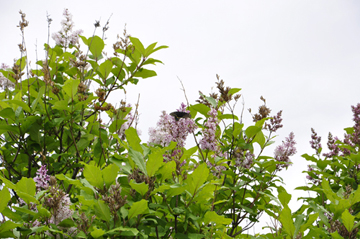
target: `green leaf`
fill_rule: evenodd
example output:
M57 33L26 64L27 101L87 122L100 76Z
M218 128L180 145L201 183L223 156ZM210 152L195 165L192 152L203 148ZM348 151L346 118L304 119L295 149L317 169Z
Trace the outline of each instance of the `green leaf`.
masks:
M160 46L152 50L150 54L149 55L161 49L164 49L169 47L164 45L162 46Z
M204 163L202 163L196 168L192 174L190 174L186 180L187 185L186 187L188 191L192 196L196 194L197 191L205 182L206 181L209 174L209 170L206 164Z
M90 49L90 51L96 60L100 57L104 48L104 41L98 36L93 36L95 37L90 37L88 40L88 45Z
M261 127L255 126L249 126L245 131L246 136L250 139L250 138L254 137L257 133L261 131Z
M156 72L155 71L142 68L138 70L134 75L134 77L135 77L147 78L157 76Z
M111 72L113 64L110 60L107 60L101 64L100 65L98 70L100 74L100 76L103 80L107 79L107 78Z
M20 181L16 184L17 192L20 192L25 193L31 196L34 196L36 192L36 185L33 179L31 178L22 177Z
M2 180L2 181L5 185L7 187L11 189L16 190L16 185L7 179L3 177L0 175L0 180Z
M11 198L10 193L7 187L2 187L2 190L0 192L0 213L6 208L8 203Z
M113 133L119 130L121 127L127 120L123 120L119 119L118 120L114 120L109 127L109 132L112 133Z
M262 131L259 131L256 135L253 141L254 142L258 143L262 149L263 146L264 147L266 140L264 135Z
M241 132L244 125L245 124L241 124L237 122L236 121L233 125L233 131L232 136L236 137L235 138L239 137L240 132Z
M236 115L232 114L219 114L218 118L221 120L224 119L231 119L232 120L233 119L238 120L238 117Z
M95 229L90 233L92 237L97 238L102 237L105 233L105 231L100 228L101 229L97 228L93 228Z
M217 104L216 98L215 100L213 97L211 97L205 96L204 94L200 93L199 94L211 104L213 108L216 108Z
M42 86L39 91L36 98L31 104L32 113L33 112L35 112L37 110L36 107L40 100L43 95L44 95L45 91L45 86Z
M71 184L78 188L83 190L87 192L89 194L93 191L89 190L86 190L86 188L80 181L76 179L72 179L68 177L63 174L58 174L54 176L58 179L66 182L66 184Z
M216 212L212 211L207 211L205 215L203 220L205 225L209 224L211 222L215 223L216 225L220 225L222 224L227 225L231 223L232 221L232 219L230 218L226 218L223 216L218 215Z
M84 36L79 35L79 36L82 40L84 43L84 44L88 46L88 39Z
M23 223L15 223L11 221L7 221L3 222L0 226L0 233L4 233L4 232L12 230L23 225Z
M13 122L16 120L15 115L15 113L13 109L11 108L6 108L0 111L0 117L3 117L5 119L11 119L12 123Z
M309 218L305 224L301 225L299 232L300 230L300 232L304 232L305 230L309 229L310 226L313 225L314 221L317 220L319 214L317 213L309 215Z
M149 177L150 177L154 176L158 169L164 164L163 159L164 151L166 150L159 150L155 151L155 149L150 155L149 153L149 158L147 162L146 163L146 169Z
M341 218L343 223L348 232L351 233L353 229L354 225L354 221L355 217L354 216L350 214L348 210L346 210L342 213Z
M129 147L129 155L134 162L143 173L147 176L148 176L146 168L145 161L143 156L140 152L133 149L131 148L133 147Z
M64 110L69 112L71 110L70 108L67 100L59 100L54 103L52 108L55 109L60 110L60 111Z
M297 235L300 229L302 224L304 224L304 218L307 217L303 214L300 214L296 216L295 222L294 224L295 228L294 235Z
M284 188L280 186L279 188L278 186L278 197L281 203L284 207L288 205L291 199L291 195L287 193L285 189Z
M180 162L182 162L186 159L190 158L198 149L198 147L196 146L193 147L185 151L180 159Z
M144 65L151 64L155 65L157 63L165 64L161 61L156 59L150 58L149 58L142 64Z
M151 44L145 49L144 53L144 57L148 57L151 53L155 47L157 43L158 42L156 42Z
M37 212L30 210L26 208L19 207L13 206L12 209L15 209L16 212L20 212L31 215L36 216L37 214Z
M108 206L101 200L97 200L94 206L95 211L95 215L99 217L101 219L107 222L109 222L111 218L111 214Z
M331 235L333 239L344 239L344 237L343 237L336 231L332 233L329 234Z
M117 227L113 229L106 232L107 235L115 235L119 233L120 232L131 232L132 234L132 236L136 236L139 232L136 228L131 228L121 227Z
M80 80L68 79L64 84L62 89L63 89L64 92L71 98L73 98L77 92L78 86L80 84Z
M103 186L104 181L103 183L102 173L99 167L92 165L85 164L83 174L86 179L91 185L100 189L102 189L104 185Z
M140 152L143 153L143 150L140 144L141 141L138 135L137 134L137 130L132 127L131 127L126 130L125 131L125 135L130 147L131 147L135 150Z
M119 168L118 166L114 164L111 164L102 170L102 172L103 178L107 188L112 184L115 182L116 178L118 175Z
M22 107L25 111L29 112L31 111L29 107L25 102L18 100L8 100L7 103L11 103L20 106L18 107Z
M196 111L200 113L206 117L208 117L208 113L210 110L211 109L207 106L203 104L195 104L197 105L192 105L189 107Z
M137 50L143 55L145 54L145 50L143 45L138 38L132 37L130 37L130 40L133 45L133 47L134 45L136 50Z
M162 181L163 181L172 177L172 173L174 172L176 168L176 164L175 161L169 161L171 162L166 162L163 167L159 170L158 169L158 173L162 175L161 180Z
M284 207L280 214L279 219L279 220L282 224L283 225L283 229L287 232L287 234L291 236L291 237L294 236L295 228L294 224L292 220L291 213L291 211L287 205L286 207Z
M26 203L27 204L28 204L29 206L30 202L37 204L39 204L39 202L34 196L27 193L21 192L22 191L17 191L18 196L23 199Z
M148 204L147 200L141 199L143 200L133 203L130 209L129 210L128 218L129 220L134 217L136 217L140 214L143 214L147 212L148 210Z
M25 56L21 58L16 61L16 65L20 66L21 71L23 71L23 70L25 67L27 61L27 57Z
M322 180L322 183L321 183L323 190L327 197L332 203L337 204L337 202L340 198L335 194L337 193L334 193L330 187L329 182L326 180Z
M13 211L7 207L1 212L2 214L2 215L8 218L13 221L21 221L22 219L20 214Z
M351 206L352 205L353 205L358 202L360 201L360 189L359 186L355 192L354 191L350 194L349 198Z
M228 95L232 95L235 94L241 90L241 88L233 88L229 90Z
M19 134L19 128L17 126L5 125L0 125L0 134L2 134L8 131L13 132L17 134Z
M140 183L137 183L133 180L131 180L130 183L129 183L132 188L139 193L144 197L146 193L147 193L149 189L149 185L144 182Z
M181 185L175 184L169 186L171 187L167 190L166 195L167 198L170 198L174 196L182 194L186 189L187 188Z

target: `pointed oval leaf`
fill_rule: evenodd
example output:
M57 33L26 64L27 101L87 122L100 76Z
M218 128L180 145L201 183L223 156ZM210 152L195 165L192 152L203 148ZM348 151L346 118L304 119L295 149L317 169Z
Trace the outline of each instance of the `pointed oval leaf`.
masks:
M147 200L141 199L143 200L133 203L130 209L129 208L128 216L129 220L134 217L138 216L138 215L146 213L148 210L148 204Z

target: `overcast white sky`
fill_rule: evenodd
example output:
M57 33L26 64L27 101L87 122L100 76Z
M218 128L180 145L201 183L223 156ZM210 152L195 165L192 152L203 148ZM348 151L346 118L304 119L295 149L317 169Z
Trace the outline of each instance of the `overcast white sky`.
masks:
M298 153L292 159L294 165L280 174L287 184L288 191L305 184L305 175L300 172L306 169L306 161L299 156L304 153L313 153L309 145L311 126L323 137L322 144L325 149L329 130L339 136L343 137L343 128L353 126L350 106L360 102L360 40L360 3L356 1L311 0L273 1L266 0L250 1L192 1L188 0L176 1L92 1L30 1L24 0L14 1L0 0L0 22L2 23L0 39L0 63L12 64L14 58L19 57L18 46L21 40L19 30L16 26L20 18L18 11L26 12L30 24L26 31L26 41L29 58L35 63L35 44L37 40L39 57L43 58L42 47L47 38L46 13L52 17L51 33L60 30L63 9L67 7L72 14L76 29L83 29L86 37L92 36L94 21L101 19L102 26L112 13L106 42L110 47L127 23L127 32L138 38L146 45L155 42L171 48L157 52L154 56L166 63L153 68L159 73L157 77L140 81L137 87L128 87L127 101L134 104L140 92L140 127L144 142L148 139L148 128L155 125L162 110L173 111L185 100L177 76L183 81L190 103L194 104L200 90L205 93L209 93L216 79L215 75L219 74L226 84L232 87L242 88L246 109L251 107L254 113L261 103L259 96L264 96L273 114L283 109L283 128L279 131L278 144L293 130L297 144ZM296 210L301 203L294 199L305 194L300 191L293 195L292 210ZM244 119L248 126L251 121L250 115L245 110ZM123 98L118 95L112 99L115 104ZM238 104L237 113L241 113L241 104Z

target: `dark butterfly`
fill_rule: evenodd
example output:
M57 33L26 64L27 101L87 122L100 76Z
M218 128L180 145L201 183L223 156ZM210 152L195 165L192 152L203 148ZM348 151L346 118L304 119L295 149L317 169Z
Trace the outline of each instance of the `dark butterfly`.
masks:
M180 118L191 118L191 117L190 113L182 112L173 112L169 114L174 117L177 122Z

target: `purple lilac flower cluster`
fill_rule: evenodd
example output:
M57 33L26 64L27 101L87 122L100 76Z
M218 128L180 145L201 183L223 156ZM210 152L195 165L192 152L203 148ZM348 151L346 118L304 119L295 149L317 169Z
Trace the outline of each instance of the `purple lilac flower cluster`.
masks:
M38 176L34 177L34 182L35 180L37 190L40 191L42 189L47 189L49 187L49 183L50 177L47 173L46 165L43 165L37 170L36 175Z
M327 145L330 151L331 152L327 153L322 154L326 157L329 157L338 156L340 151L340 150L339 146L335 143L338 139L339 140L336 136L334 138L333 135L330 133L329 132Z
M344 138L343 143L348 145L352 147L360 146L360 103L359 103L355 106L351 106L354 118L352 119L355 123L353 127L354 130L353 133L347 134L345 134ZM323 155L327 157L339 156L340 152L343 154L341 156L350 155L351 151L347 148L340 148L338 144L335 142L339 140L337 137L333 137L331 133L329 133L327 145L330 151L329 153L324 153Z
M266 128L267 127L269 131L274 132L276 132L278 129L283 127L282 123L281 125L282 119L282 111L279 111L276 116L273 116L270 120L270 124L266 124Z
M80 34L84 31L80 30L77 30L73 31L74 23L72 19L72 13L71 15L68 9L64 9L63 14L65 18L65 19L61 21L62 29L56 33L52 33L52 37L55 41L57 45L60 45L64 47L68 47L70 43L71 44L74 45L78 42L79 38L79 34Z
M355 145L355 144L360 145L360 104L359 102L356 106L352 106L352 110L354 117L353 119L355 123L354 127L354 131L351 136L350 138L351 142Z
M205 128L203 131L203 137L200 141L199 143L202 150L208 150L212 151L217 152L219 151L219 147L217 144L216 137L215 135L217 127L219 123L219 119L218 121L217 116L218 113L216 109L212 108L208 113L209 117L205 124L204 123Z
M180 118L177 122L174 117L169 115L164 111L163 111L157 124L157 128L149 128L149 144L157 144L161 145L165 147L169 145L171 141L177 142L177 147L182 147L185 145L185 141L188 135L189 134L194 132L197 127L193 119L189 118ZM180 107L177 111L180 112L185 112L190 113L186 110L186 106L183 102Z
M274 156L277 161L281 162L285 162L285 164L278 165L278 169L285 168L283 167L287 168L290 164L291 162L289 157L295 154L296 152L295 144L296 144L294 137L295 137L293 132L292 131L289 135L289 137L285 138L285 142L283 141L282 145L277 146L274 153L275 156Z
M70 208L70 200L69 195L63 192L54 186L49 187L50 176L47 173L46 165L42 165L37 171L36 174L37 175L34 179L38 191L42 189L50 189L51 197L45 197L45 205L57 205L49 221L51 223L58 224L63 220L72 216L73 212ZM40 226L42 223L37 220L33 221L33 226ZM60 203L54 203L50 201L60 200ZM59 197L59 199L55 199Z
M321 150L322 146L321 145L321 137L317 135L317 134L313 128L311 128L311 133L312 131L311 138L311 142L310 140L311 148L315 149L317 154L319 154Z
M238 167L243 167L249 169L251 166L255 157L256 156L249 151L246 151L245 155L241 152L236 152L234 155L236 159L235 160L235 166Z

